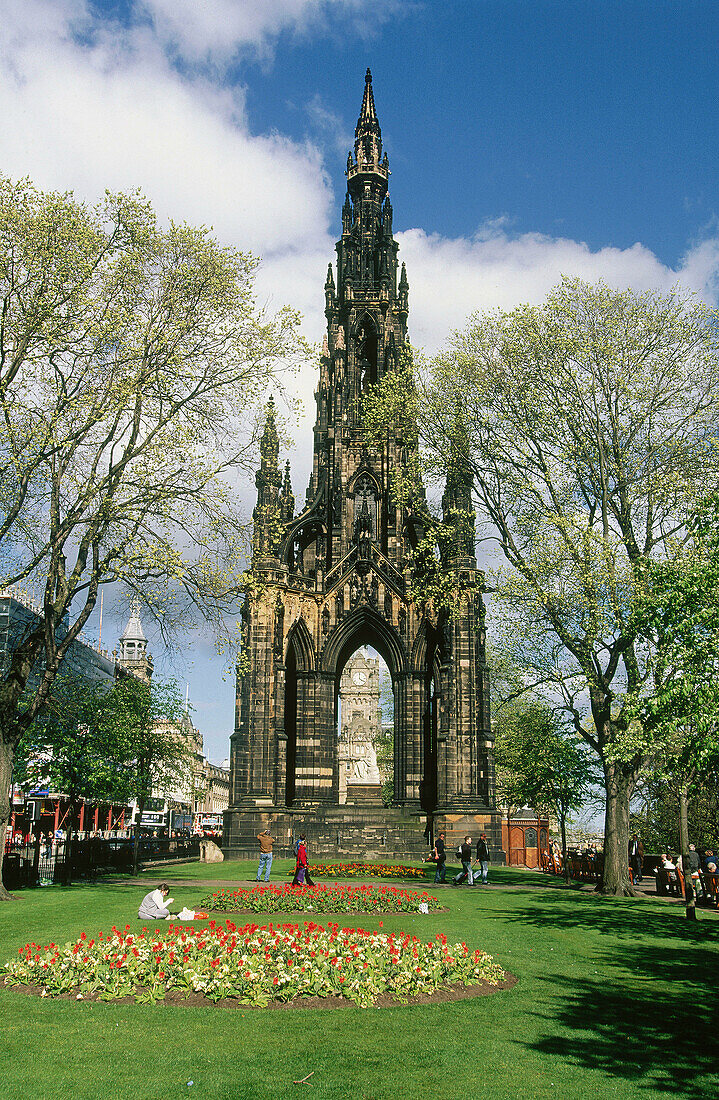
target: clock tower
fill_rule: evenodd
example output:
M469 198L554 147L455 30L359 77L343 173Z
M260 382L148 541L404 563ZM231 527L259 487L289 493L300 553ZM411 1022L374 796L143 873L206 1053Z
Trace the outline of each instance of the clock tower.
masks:
M411 552L426 528L426 505L420 485L410 506L401 506L393 496L392 475L412 463L411 441L390 427L381 446L368 441L361 422L361 399L366 390L396 366L407 344L409 281L393 231L394 214L388 188L390 171L375 105L371 73L367 70L354 144L346 165L347 188L334 266L329 264L324 285L326 329L318 371L312 469L304 506L297 512L288 462L281 474L274 403L268 402L257 482L252 569L254 580L244 605L242 654L238 667L236 721L231 743L231 798L225 818L224 848L230 856L254 852L256 834L269 824L278 836L304 828L314 853L419 855L426 850L426 832L443 825L449 839L484 829L499 849L499 822L495 802L481 575L475 562L473 534L456 539L451 565L463 578L464 599L451 618L413 600L410 591ZM351 806L343 800L337 725L340 689L349 657L366 644L381 654L390 671L394 701L394 798L391 806ZM465 474L449 470L444 507L466 511L472 506Z

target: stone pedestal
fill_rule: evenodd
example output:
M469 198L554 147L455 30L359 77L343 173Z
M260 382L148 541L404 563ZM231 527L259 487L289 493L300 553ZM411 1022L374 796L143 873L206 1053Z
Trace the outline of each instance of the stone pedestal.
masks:
M421 811L359 803L352 805L325 806L271 810L257 807L239 812L229 809L224 816L224 852L227 859L254 858L259 852L258 834L268 826L276 840L275 855L294 857L293 841L302 831L306 835L311 858L329 861L402 860L416 861L426 855L429 845L426 835L427 815ZM501 845L501 818L497 812L488 810L473 815L447 814L434 815L434 836L443 828L446 833L446 845L451 858L458 845L469 833L475 846L481 831L487 831L493 862L504 863Z

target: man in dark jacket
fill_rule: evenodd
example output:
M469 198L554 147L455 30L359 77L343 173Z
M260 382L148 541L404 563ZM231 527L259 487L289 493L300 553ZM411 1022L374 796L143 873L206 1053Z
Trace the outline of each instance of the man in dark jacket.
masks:
M475 874L476 881L476 885L486 885L488 881L488 871L490 859L490 855L485 832L482 832L477 843L476 852L477 861L480 865L481 869L481 882L478 873Z
M440 832L435 842L436 862L435 884L445 884L446 866L446 859L445 836L445 832Z
M452 885L459 885L465 878L469 886L473 885L473 878L471 866L472 850L470 836L466 836L464 842L459 849L459 854L462 864L462 872L452 880Z
M642 842L637 833L634 833L630 839L628 849L629 863L633 873L634 882L642 882L642 876L644 852L644 847Z

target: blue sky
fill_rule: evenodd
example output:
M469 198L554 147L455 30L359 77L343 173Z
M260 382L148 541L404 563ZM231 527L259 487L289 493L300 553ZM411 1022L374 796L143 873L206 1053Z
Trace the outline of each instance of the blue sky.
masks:
M338 233L346 157L360 105L365 67L372 67L376 103L390 162L395 229L410 280L410 332L414 343L433 351L472 310L540 300L563 273L642 289L683 284L716 305L719 267L719 7L714 0L595 0L148 0L5 0L0 31L0 170L12 177L28 175L43 188L66 188L92 200L108 188L142 187L162 216L212 225L219 239L263 256L257 292L270 309L288 302L303 311L306 338L317 343L323 332L323 282ZM213 760L224 757L233 723L233 685L209 638L192 637L170 663L155 643L157 674L189 681L195 720ZM298 385L307 412L294 432L294 492L301 501L310 471L313 370L309 366ZM103 643L120 634L123 623L106 600ZM251 509L252 485L238 490Z

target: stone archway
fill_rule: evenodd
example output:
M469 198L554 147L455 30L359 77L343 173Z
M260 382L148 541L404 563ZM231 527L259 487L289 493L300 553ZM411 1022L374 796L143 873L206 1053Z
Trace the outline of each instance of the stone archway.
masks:
M336 701L341 673L349 657L362 645L369 645L381 655L390 672L394 696L394 804L401 805L418 802L411 794L412 766L416 761L419 732L414 725L414 709L412 705L413 687L417 677L413 675L406 648L396 629L373 609L365 604L356 607L339 623L328 640L321 657L321 669L333 682L333 711L336 724Z
M285 753L284 767L278 776L279 795L281 800L282 772L284 772L284 804L292 807L297 795L297 770L304 758L302 732L308 708L308 697L315 665L312 641L304 619L300 617L290 630L286 646L284 688L284 718L283 729ZM298 766L298 729L300 748Z

